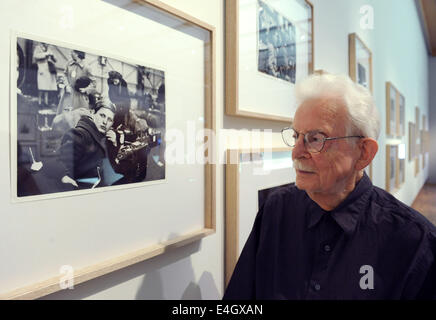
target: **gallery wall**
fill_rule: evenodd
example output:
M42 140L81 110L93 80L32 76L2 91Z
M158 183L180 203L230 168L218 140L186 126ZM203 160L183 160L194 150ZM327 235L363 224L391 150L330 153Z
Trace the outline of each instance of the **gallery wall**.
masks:
M171 184L177 188L171 192L152 195L143 188L137 188L55 199L35 201L24 203L11 203L10 174L5 170L1 184L2 214L0 218L0 259L2 263L0 269L0 293L4 294L17 287L29 285L59 275L60 266L74 264L76 270L107 258L127 254L149 244L143 239L151 234L149 229L157 221L166 220L166 227L153 230L169 232L182 228L185 222L192 221L190 214L200 214L195 225L190 223L188 227L196 229L204 218L204 184L200 178L191 180L201 189L192 188L188 182ZM140 28L140 16L132 17L133 13L101 1L44 1L1 1L0 8L3 17L0 30L1 50L0 69L5 76L1 81L0 97L4 107L1 112L1 144L4 151L0 157L0 162L5 168L9 166L9 115L10 89L9 81L10 41L10 31L15 30L49 39L54 39L94 50L103 50L109 54L139 61L145 61L141 54L146 55L158 49L156 43L163 42L174 45L165 35L169 34L161 31L158 36L149 39L141 33L154 32L152 28ZM218 214L216 224L217 232L201 240L177 250L168 249L165 255L80 285L76 284L74 290L65 290L47 298L103 299L139 299L220 298L223 280L222 223L222 215ZM188 13L221 29L222 3L216 2L214 7L199 7L197 2L191 2L191 9L185 8ZM194 82L193 76L203 71L203 58L197 58L201 68L192 67L191 61L185 59L171 70L171 79L185 81L186 74L190 75L188 83ZM173 87L174 106L183 101L188 104L203 106L204 102L201 89L204 82L204 75L198 83L197 94L185 92L175 93L182 85ZM222 71L217 76L217 103L222 113ZM172 114L191 115L193 110L184 105ZM156 237L160 241L172 238L174 233ZM223 199L217 199L217 211L222 212ZM222 41L217 38L217 52L223 52ZM175 59L184 57L169 50L169 56ZM191 166L191 169L198 170L204 175L204 166ZM167 205L174 205L173 211L160 210ZM153 209L150 205L154 200L161 203ZM222 69L222 61L217 60L217 68ZM182 202L175 199L185 193ZM111 15L115 11L120 11L120 16ZM215 14L203 16L209 10ZM179 174L172 174L172 178L180 178ZM81 256L81 261L77 263L77 256ZM162 182L159 186L170 185ZM184 201L193 205L185 206ZM121 6L127 2L118 2ZM122 37L123 31L128 36ZM198 56L203 57L201 50ZM178 70L184 73L177 75ZM190 44L183 42L189 48Z
M374 185L385 188L385 143L407 143L407 135L401 140L391 139L385 136L385 81L391 81L406 98L406 123L415 121L415 106L419 106L421 115L429 115L428 57L415 6L414 0L312 0L314 11L315 69L321 69L333 73L348 73L348 34L356 32L371 50L373 55L373 68L374 94L381 118L380 148L373 167ZM45 299L220 299L224 289L224 165L216 165L216 233L190 245L170 251L162 255L76 286L73 290L65 290L45 297ZM226 116L224 102L224 30L225 21L223 0L162 0L166 3L216 27L216 128L232 134L253 129L273 130L272 146L283 147L279 131L287 124ZM0 11L5 14L12 5L33 12L36 20L19 23L43 24L43 19L59 15L59 6L50 11L46 1L29 0L17 2L9 0L0 2ZM415 177L413 163L406 161L406 183L394 195L409 206L428 176L428 166ZM96 0L83 2L75 6L75 18L79 21L82 14L93 12L98 15L100 6L109 4ZM372 6L374 14L374 28L366 31L360 28L361 13L360 8L365 5ZM3 105L8 106L9 94L7 82L2 81L0 96ZM0 30L3 43L7 43L9 26L2 20ZM5 76L9 69L7 55L2 51L1 71ZM8 151L8 133L2 129L1 146ZM19 237L31 236L30 225L24 227ZM8 155L6 151L0 155L3 164L9 163ZM2 248L2 262L10 253L6 248ZM127 1L106 1L123 7ZM2 119L8 119L7 108L3 108ZM71 0L60 0L66 7L70 6ZM25 213L41 216L45 213L31 211ZM8 182L3 182L2 189L8 189ZM225 144L217 156L223 156ZM434 115L431 121L436 125ZM433 156L433 169L435 164Z

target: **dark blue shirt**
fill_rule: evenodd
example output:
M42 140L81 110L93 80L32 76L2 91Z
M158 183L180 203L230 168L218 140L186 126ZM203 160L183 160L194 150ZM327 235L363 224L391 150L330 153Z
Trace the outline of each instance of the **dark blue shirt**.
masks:
M436 227L419 213L396 199L384 190L373 186L366 173L345 200L333 211L325 211L309 198L305 191L300 190L293 184L280 188L269 196L257 214L253 228L241 254L225 293L224 299L436 299Z

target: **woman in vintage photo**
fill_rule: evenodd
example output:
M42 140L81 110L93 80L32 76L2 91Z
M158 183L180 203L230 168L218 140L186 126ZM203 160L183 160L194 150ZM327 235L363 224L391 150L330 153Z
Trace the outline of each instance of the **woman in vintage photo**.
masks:
M68 62L65 68L65 72L66 81L57 111L57 115L63 112L65 108L69 110L74 110L80 108L89 108L88 92L95 87L90 69L85 62L85 52L77 50L72 50L71 53L72 60ZM80 83L76 83L78 79L80 79Z
M91 112L89 116L85 115L81 117L75 128L66 132L62 139L61 146L59 150L59 160L63 167L64 173L61 179L62 183L79 187L77 179L88 178L98 178L97 182L95 186L99 185L103 178L102 165L103 160L106 156L106 137L111 143L116 143L113 136L107 137L106 136L114 121L114 117L116 109L115 105L106 99L99 101Z
M55 64L56 60L53 54L49 49L48 44L41 42L36 45L34 52L33 57L37 66L37 77L38 99L38 103L40 106L44 102L45 106L49 106L49 92L57 92L56 73L56 69Z

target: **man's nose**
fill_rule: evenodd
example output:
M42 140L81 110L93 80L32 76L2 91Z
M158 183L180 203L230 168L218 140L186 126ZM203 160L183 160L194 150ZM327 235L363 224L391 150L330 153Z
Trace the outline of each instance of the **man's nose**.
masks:
M310 153L307 151L304 140L304 135L300 134L297 139L296 139L294 148L292 150L292 155L294 159L297 158L306 157L306 158L310 157Z

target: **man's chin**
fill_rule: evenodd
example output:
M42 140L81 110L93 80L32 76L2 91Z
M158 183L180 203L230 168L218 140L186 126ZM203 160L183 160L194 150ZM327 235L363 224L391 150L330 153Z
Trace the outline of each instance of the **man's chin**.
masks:
M302 178L297 175L295 183L296 187L301 190L308 191L315 189L314 187L315 187L313 183Z

